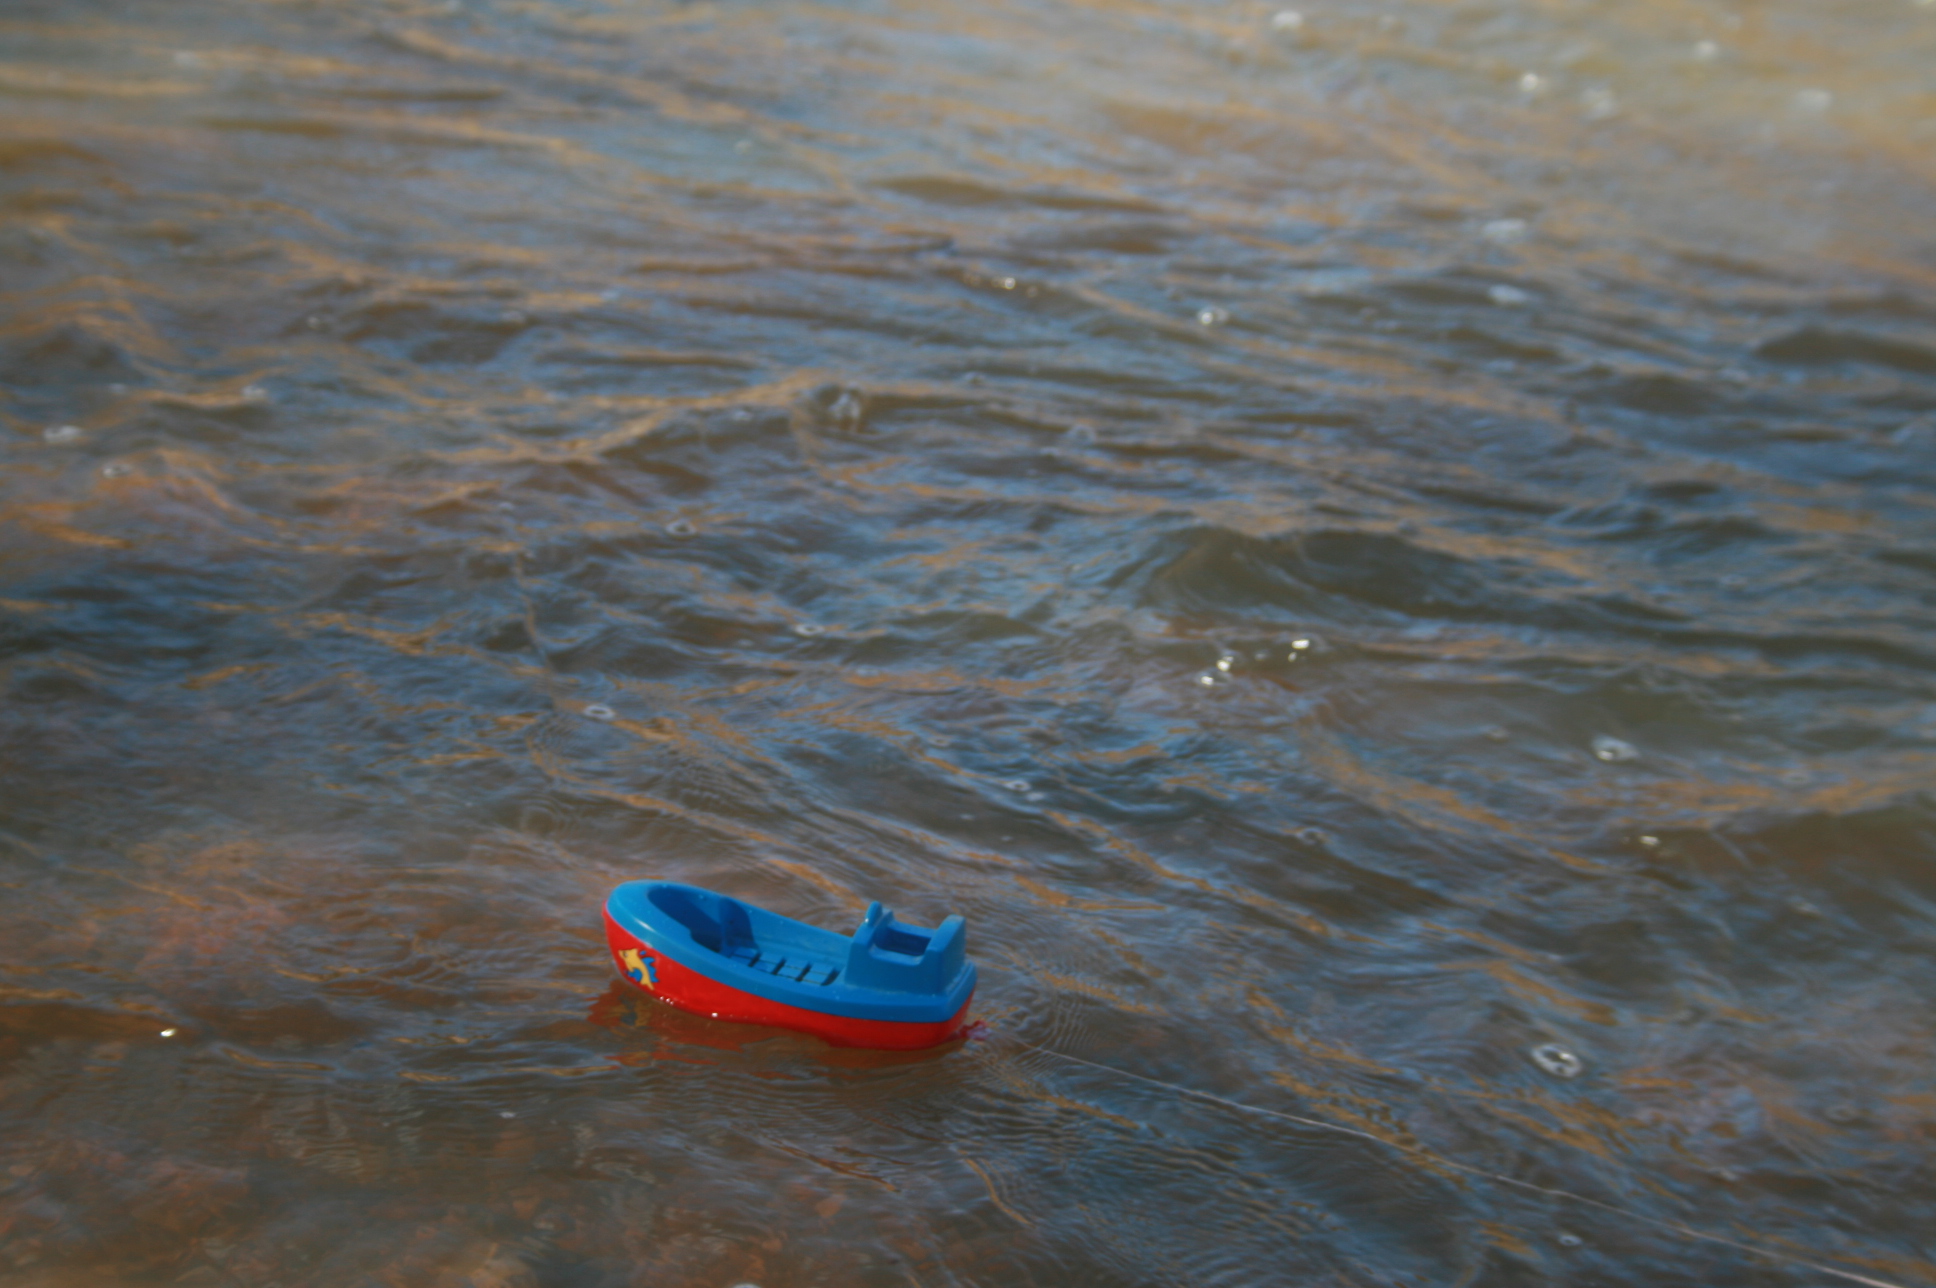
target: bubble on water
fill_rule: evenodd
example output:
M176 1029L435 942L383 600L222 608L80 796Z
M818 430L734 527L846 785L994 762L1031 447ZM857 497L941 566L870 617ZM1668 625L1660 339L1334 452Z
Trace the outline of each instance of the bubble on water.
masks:
M1578 1076L1584 1069L1584 1061L1577 1055L1558 1043L1548 1043L1532 1048L1529 1053L1530 1059L1543 1071L1553 1076L1570 1079Z
M1015 290L1018 284L1017 279L1011 276L1006 276L999 279L1000 288L1006 291L1011 291Z
M665 529L668 534L678 537L687 537L695 535L698 531L695 525L686 519L677 519L666 524Z
M240 396L245 400L253 402L267 401L269 397L269 392L263 385L251 384L243 387L240 391Z
M163 1038L171 1038L177 1034L178 1029L170 1027L159 1031L159 1036Z
M1030 790L1031 784L1026 780L1012 779L1003 781L1001 785L1008 790L1019 793L1024 793Z
M1199 686L1206 688L1213 688L1225 677L1219 672L1205 672L1197 676L1196 681Z
M1226 653L1219 658L1216 664L1218 670L1225 673L1230 672L1237 659L1235 655Z
M1825 112L1833 105L1834 97L1832 93L1824 89L1816 88L1808 88L1795 93L1792 103L1796 109L1806 113L1817 114Z
M1555 1240L1560 1246L1568 1248L1576 1248L1581 1246L1583 1241L1579 1236L1569 1233L1560 1233Z
M1661 842L1659 837L1649 834L1638 835L1637 841L1640 845L1647 848L1656 848L1660 846Z
M1200 308L1196 315L1196 319L1200 325L1207 327L1222 325L1229 321L1230 315L1228 311L1218 306L1208 306Z
M611 707L601 704L593 704L584 708L583 714L590 718L597 720L610 720L615 718L616 713Z
M1600 735L1593 738L1591 746L1593 754L1599 760L1610 763L1628 762L1637 759L1641 753L1633 745L1620 739L1605 735Z
M1530 228L1525 220L1516 218L1503 218L1489 221L1481 227L1481 235L1485 240L1501 245L1509 245L1524 240Z
M1519 76L1518 89L1521 94L1530 97L1540 93L1547 87L1547 82L1544 77L1534 72L1528 71Z
M1719 56L1720 48L1718 44L1711 40L1702 40L1695 43L1692 49L1692 55L1697 61L1706 62L1711 62Z
M811 623L800 623L793 627L794 632L799 635L809 637L820 635L824 632L825 628L819 624Z
M1506 306L1524 305L1532 298L1528 293L1518 288L1502 284L1495 284L1488 289L1488 296L1495 305Z
M1315 644L1314 639L1309 637L1302 637L1291 640L1291 648L1296 651L1306 651L1312 649Z
M1596 121L1609 119L1618 112L1618 100L1611 90L1604 87L1590 87L1581 94L1581 102L1587 119Z
M69 424L50 427L43 431L43 439L49 443L69 443L79 441L83 436L83 431L77 426Z
M116 478L124 476L130 472L130 466L116 463L103 466L99 473L106 478Z
M500 1111L499 1116L504 1119L513 1119L517 1116L514 1111Z
M1280 31L1296 31L1302 29L1305 24L1305 17L1298 11L1286 9L1279 11L1272 16L1270 23L1273 30Z
M834 421L850 428L857 427L861 422L864 411L864 402L856 390L848 389L842 391L829 409L829 414Z

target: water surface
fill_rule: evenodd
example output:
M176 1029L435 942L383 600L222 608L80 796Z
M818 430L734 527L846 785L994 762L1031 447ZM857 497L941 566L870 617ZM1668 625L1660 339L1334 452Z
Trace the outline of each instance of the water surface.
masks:
M1824 1285L1830 1276L1647 1223L1673 1223L1897 1285L1936 1283L1936 220L1936 8L1903 0L1261 4L1057 0L660 3L576 0L13 0L0 25L0 1288L741 1285ZM704 884L843 931L878 897L918 924L962 912L982 971L979 1037L922 1057L880 1057L671 1013L612 981L596 911L611 884L647 874ZM1606 1203L1644 1220L1456 1171L1447 1161ZM1159 1083L1311 1120L1266 1119Z

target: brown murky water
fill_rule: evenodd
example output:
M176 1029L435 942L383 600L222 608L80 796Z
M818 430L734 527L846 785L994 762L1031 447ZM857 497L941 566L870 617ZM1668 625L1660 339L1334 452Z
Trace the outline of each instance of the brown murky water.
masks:
M1826 1285L1831 1275L1674 1232L1663 1221L1902 1286L1936 1278L1936 7L1907 0L1260 4L1056 0L659 3L655 0L9 0L0 30L0 1288L738 1285ZM717 887L839 929L876 897L916 920L968 916L985 1036L926 1056L884 1058L666 1012L611 981L596 910L614 882L653 873ZM1439 1159L1602 1202L1627 1214L1458 1172ZM1171 1086L1363 1133L1261 1117Z

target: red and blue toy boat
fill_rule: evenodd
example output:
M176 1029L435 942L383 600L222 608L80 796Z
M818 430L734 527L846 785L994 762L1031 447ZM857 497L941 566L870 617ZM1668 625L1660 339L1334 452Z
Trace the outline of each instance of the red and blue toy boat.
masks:
M909 1050L937 1045L960 1033L977 979L976 967L966 959L965 922L953 915L933 930L899 924L879 902L872 903L852 937L814 927L717 893L674 882L643 879L619 885L604 907L607 936L616 965L627 979L676 1007L720 1019L771 1025L809 1033L841 1046Z

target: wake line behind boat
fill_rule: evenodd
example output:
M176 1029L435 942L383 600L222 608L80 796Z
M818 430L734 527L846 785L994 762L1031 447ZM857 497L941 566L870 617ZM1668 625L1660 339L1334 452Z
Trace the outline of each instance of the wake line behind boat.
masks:
M976 967L967 960L965 922L952 915L934 930L901 924L879 902L872 903L852 937L824 930L711 891L674 882L643 879L619 885L604 907L607 937L615 963L628 980L679 1008L722 1019L772 1025L814 1034L835 1045L908 1050L937 1045L960 1032L977 979Z

